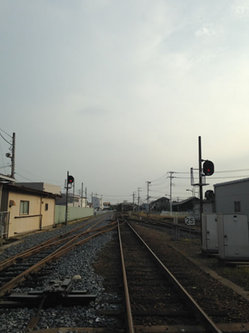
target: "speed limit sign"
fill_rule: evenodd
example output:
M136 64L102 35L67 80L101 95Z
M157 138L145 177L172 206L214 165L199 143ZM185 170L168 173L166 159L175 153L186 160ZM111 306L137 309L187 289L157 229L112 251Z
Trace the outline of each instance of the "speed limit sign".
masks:
M186 219L184 220L186 225L195 225L195 218L192 216L188 216L184 218Z

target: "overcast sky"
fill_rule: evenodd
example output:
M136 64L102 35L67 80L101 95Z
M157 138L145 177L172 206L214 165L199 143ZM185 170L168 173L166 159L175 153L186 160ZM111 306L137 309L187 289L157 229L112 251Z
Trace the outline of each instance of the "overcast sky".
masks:
M102 194L106 201L132 200L132 193L141 187L141 197L146 198L146 181L152 180L150 195L154 198L169 193L168 171L186 172L173 175L181 178L174 179L173 196L183 198L189 195L186 189L191 189L189 174L190 167L198 168L198 136L202 137L203 158L212 160L217 171L249 169L249 4L249 0L154 0L0 0L0 90L1 134L10 139L3 131L10 134L16 132L16 177L18 181L42 181L63 186L67 170L75 177L77 190L81 188L81 181L88 189L88 195L92 192ZM239 173L217 173L207 180L212 184L234 179L224 177L249 176L249 170ZM10 168L4 168L10 161L4 156L8 149L7 143L0 137L0 172L9 174Z

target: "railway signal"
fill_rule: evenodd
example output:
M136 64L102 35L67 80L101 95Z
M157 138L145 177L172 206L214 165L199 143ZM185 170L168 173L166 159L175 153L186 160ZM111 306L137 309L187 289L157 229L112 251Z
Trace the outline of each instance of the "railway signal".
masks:
M203 173L207 176L211 176L214 172L214 165L212 161L206 160L205 160L203 164Z
M211 176L214 172L214 165L212 161L207 160L203 160L202 157L201 137L200 135L198 138L199 164L199 183L195 185L198 185L199 187L200 201L200 217L199 217L201 232L201 244L202 242L202 223L203 203L203 186L207 185L209 184L203 184L203 176ZM204 162L203 164L201 163Z
M68 190L72 188L72 186L74 183L74 177L68 173L70 172L68 170L67 172L66 185L65 189L66 187L66 201L65 218L65 224L67 224L68 218Z
M72 175L68 175L67 179L68 183L69 184L73 184L74 182L74 177Z

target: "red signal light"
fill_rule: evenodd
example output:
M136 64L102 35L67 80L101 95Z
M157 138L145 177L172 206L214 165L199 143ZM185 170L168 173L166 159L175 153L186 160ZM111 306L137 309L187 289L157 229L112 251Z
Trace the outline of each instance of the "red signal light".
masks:
M206 160L203 165L203 173L207 176L211 176L214 172L214 165L212 161Z
M74 182L74 177L70 175L68 177L68 183L71 184Z

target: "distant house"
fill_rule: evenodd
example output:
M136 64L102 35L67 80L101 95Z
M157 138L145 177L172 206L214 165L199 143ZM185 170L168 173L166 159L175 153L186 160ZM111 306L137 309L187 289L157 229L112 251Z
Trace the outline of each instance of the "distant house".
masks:
M150 205L150 210L153 211L158 211L160 212L164 210L165 211L169 211L170 209L170 201L169 199L165 197L162 197L156 200L151 202Z
M72 193L68 193L68 207L80 207L84 208L88 207L87 201L86 197L82 197L79 195L73 195ZM66 204L66 194L64 193L63 192L61 196L56 198L56 205L63 206L67 205Z
M92 204L93 208L99 210L99 209L103 209L103 203L102 198L100 198L96 196L92 196Z
M111 209L111 205L110 202L103 202L103 210L110 210Z
M114 206L114 210L115 209L120 212L131 211L133 211L135 208L137 211L138 207L138 206L133 207L135 206L133 204L126 201L122 202L124 203L120 203Z
M42 229L54 225L55 207L55 199L57 194L47 192L12 183L0 183L0 226L1 236L7 238L16 235Z
M199 218L200 206L200 200L196 197L191 197L189 198L179 202L173 202L172 207L173 211L178 212L187 212L191 214L197 218Z

